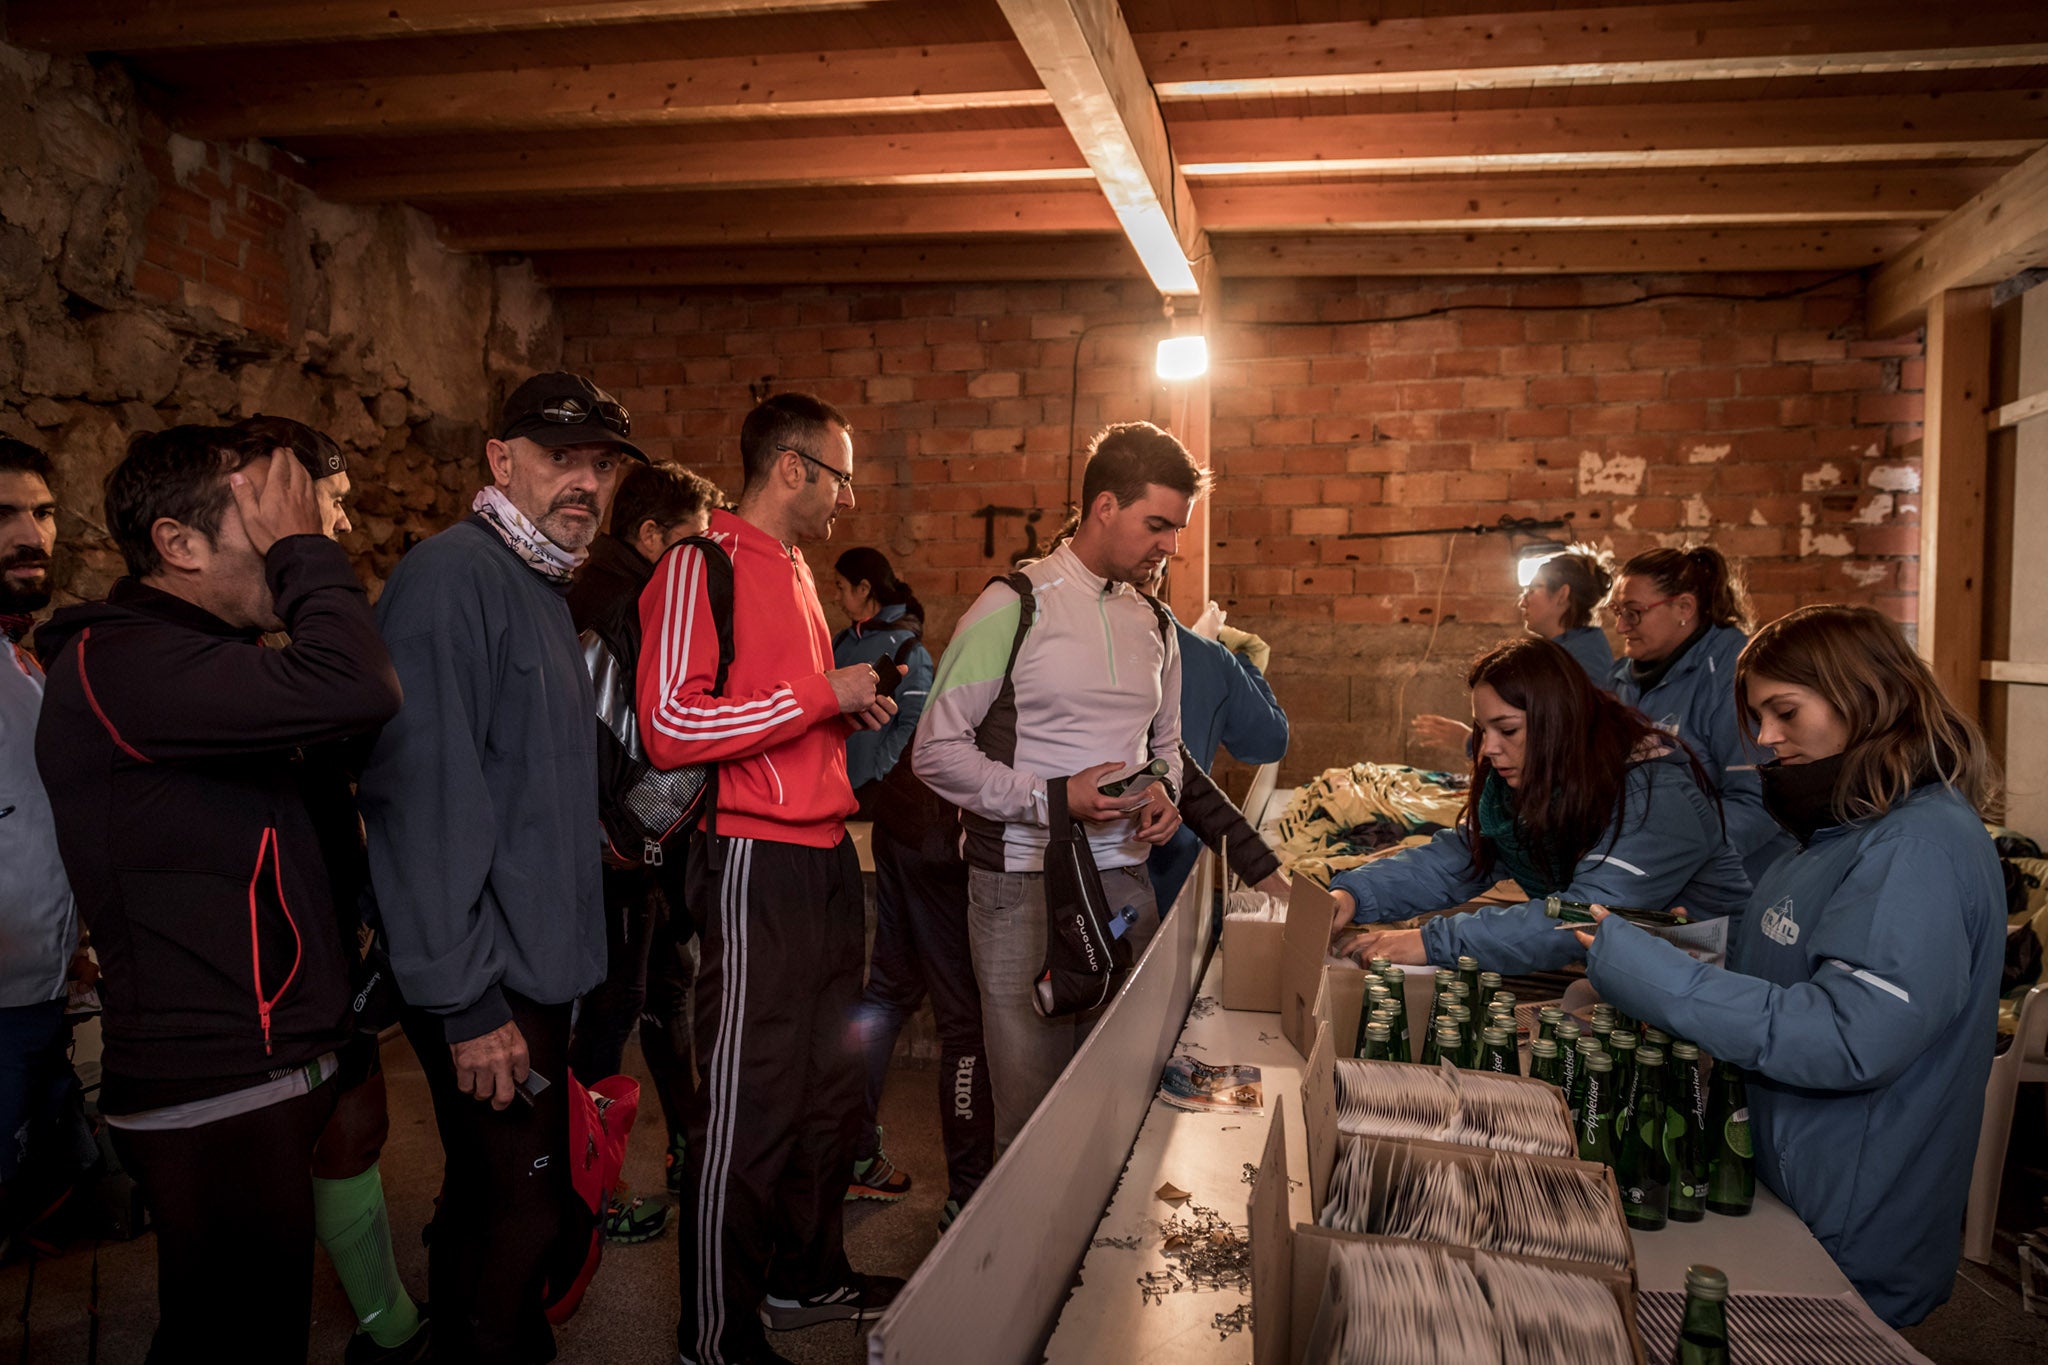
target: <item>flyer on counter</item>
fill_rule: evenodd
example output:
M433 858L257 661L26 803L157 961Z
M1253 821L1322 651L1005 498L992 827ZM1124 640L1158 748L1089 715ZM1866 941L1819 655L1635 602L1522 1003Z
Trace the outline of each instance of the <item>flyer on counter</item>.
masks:
M1263 1092L1260 1067L1246 1065L1206 1063L1190 1056L1183 1055L1170 1058L1163 1072L1159 1095L1169 1105L1188 1112L1263 1115Z

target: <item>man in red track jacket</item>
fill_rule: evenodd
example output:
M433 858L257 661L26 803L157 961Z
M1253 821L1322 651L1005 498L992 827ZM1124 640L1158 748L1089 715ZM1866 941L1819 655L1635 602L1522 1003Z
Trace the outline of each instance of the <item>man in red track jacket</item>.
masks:
M733 562L734 653L723 690L713 693L719 647L701 550L687 545L668 552L643 595L637 706L645 752L657 767L718 763L715 831L691 838L686 897L703 942L696 1008L704 1081L692 1105L681 1202L679 1354L690 1363L779 1361L760 1331L879 1316L902 1282L853 1272L844 1256L841 1211L862 1112L862 1073L852 1027L862 984L864 928L859 868L844 822L856 808L847 775L844 743L850 727L878 729L895 713L869 664L834 670L829 635L812 574L797 545L828 540L837 514L854 506L852 442L843 416L814 397L772 396L749 414L740 433L745 483L736 512L715 512L708 533Z

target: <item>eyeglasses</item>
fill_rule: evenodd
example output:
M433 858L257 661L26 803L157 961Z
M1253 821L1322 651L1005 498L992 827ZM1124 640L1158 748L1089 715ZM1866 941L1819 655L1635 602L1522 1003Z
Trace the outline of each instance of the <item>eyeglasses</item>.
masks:
M564 425L580 424L593 419L622 436L630 436L630 419L628 411L617 402L605 400L592 403L575 397L566 397L550 402L535 414L547 422Z
M855 493L854 480L852 476L794 447L784 445L775 447L780 452L793 454L803 460L832 475L836 482L836 486L850 493Z
M1645 613L1673 601L1676 597L1668 597L1637 607L1626 607L1618 606L1613 610L1617 621L1621 626L1628 628L1636 627Z

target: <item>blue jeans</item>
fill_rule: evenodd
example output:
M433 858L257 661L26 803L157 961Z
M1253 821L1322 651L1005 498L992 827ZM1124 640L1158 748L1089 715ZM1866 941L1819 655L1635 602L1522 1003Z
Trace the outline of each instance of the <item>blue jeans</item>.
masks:
M1014 1139L1089 1035L1103 1009L1052 1019L1040 1017L1033 1004L1034 982L1046 959L1047 931L1043 872L996 872L975 868L970 871L968 927L976 979L979 986L994 1101L998 1152ZM1140 912L1126 935L1135 964L1159 926L1154 895L1145 864L1101 870L1101 880L1111 914L1133 905Z

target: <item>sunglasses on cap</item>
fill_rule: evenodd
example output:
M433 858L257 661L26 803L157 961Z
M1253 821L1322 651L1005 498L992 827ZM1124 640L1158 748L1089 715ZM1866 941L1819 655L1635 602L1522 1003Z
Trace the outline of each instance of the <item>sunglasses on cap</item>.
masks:
M577 425L593 420L622 436L629 436L631 431L629 412L619 403L607 400L591 402L575 397L565 397L551 401L532 414L548 422L563 425Z

